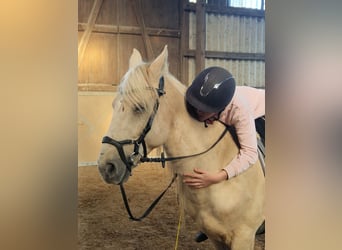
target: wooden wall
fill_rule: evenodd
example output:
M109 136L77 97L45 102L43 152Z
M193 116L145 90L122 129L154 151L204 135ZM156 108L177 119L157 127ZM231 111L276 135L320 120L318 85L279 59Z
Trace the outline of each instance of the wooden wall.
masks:
M181 20L180 16L181 0L83 0L79 0L79 22L78 26L79 34L79 75L78 84L79 90L88 91L110 91L115 90L121 78L128 69L128 60L133 48L137 48L142 54L144 61L150 61L160 53L166 43L168 46L169 54L170 70L176 77L180 77L180 34Z
M234 8L227 6L228 1L222 0L210 0L206 5L205 0L197 0L197 3L191 3L187 0L79 0L78 8L79 14L78 34L79 38L79 69L78 90L83 91L115 91L122 77L128 68L128 59L134 47L141 51L144 61L150 61L160 53L165 44L168 44L170 70L178 79L186 85L204 68L214 65L232 68L239 84L261 87L265 86L264 78L265 48L264 37L265 11L240 8Z

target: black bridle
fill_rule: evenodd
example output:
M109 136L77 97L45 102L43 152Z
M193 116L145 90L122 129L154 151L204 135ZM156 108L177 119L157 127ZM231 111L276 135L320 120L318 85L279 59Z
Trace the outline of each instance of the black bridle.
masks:
M161 162L163 169L165 166L165 161L172 161L184 159L201 155L206 153L216 146L219 142L225 135L229 129L226 125L224 130L219 137L209 148L202 152L190 155L174 157L166 157L162 151L160 158L153 158L147 157L147 151L146 147L145 138L147 134L151 128L159 107L159 98L165 94L164 87L164 77L162 76L159 81L159 86L156 90L158 95L154 106L153 111L148 120L146 125L143 130L138 139L134 140L128 139L119 141L111 138L108 136L103 137L102 142L113 145L117 150L119 154L120 158L126 166L126 172L123 176L119 183L121 192L125 205L127 211L129 215L131 220L139 221L148 215L161 198L170 187L178 175L175 175L168 186L157 198L150 206L141 217L137 218L133 216L130 210L125 192L123 185L123 180L126 175L127 171L131 174L132 170L132 167L145 162ZM123 148L126 145L134 145L133 152L127 158ZM140 150L141 145L143 149L143 155L141 155Z
M102 142L113 145L117 150L119 154L120 158L124 163L126 167L126 171L128 171L131 175L132 167L138 165L139 161L144 163L143 159L147 157L147 151L146 147L145 138L147 134L150 130L159 107L159 97L165 94L164 87L164 77L162 76L159 81L159 86L156 90L158 95L158 97L153 108L153 111L148 120L147 123L139 137L135 140L128 139L119 141L112 138L108 136L103 137ZM127 159L123 147L126 145L134 145L133 151ZM143 155L140 154L140 145L143 149ZM122 182L124 177L123 177L119 184L123 183Z

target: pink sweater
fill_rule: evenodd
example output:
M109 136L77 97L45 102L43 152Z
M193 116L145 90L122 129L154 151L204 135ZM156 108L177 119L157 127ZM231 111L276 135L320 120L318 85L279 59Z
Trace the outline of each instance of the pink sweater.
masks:
M228 125L234 126L236 130L239 142L241 147L238 154L233 159L227 166L223 168L227 173L229 179L243 172L256 162L258 158L257 147L257 141L255 125L255 119L264 115L265 115L265 90L244 86L237 86L236 91L232 100L220 115L219 119L223 122Z

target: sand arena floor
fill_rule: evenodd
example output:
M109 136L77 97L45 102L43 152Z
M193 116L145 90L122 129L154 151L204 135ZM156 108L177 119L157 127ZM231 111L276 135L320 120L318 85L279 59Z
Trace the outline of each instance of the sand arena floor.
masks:
M128 216L121 197L119 186L105 184L102 180L95 165L87 167L79 167L78 180L78 248L91 250L98 249L127 250L171 250L175 249L177 231L179 216L179 210L175 185L170 188L149 216L140 222L131 221ZM169 170L163 169L157 164L144 164L133 170L133 175L125 185L127 195L129 199L132 212L135 216L140 216L151 203L165 188L169 183L171 179L171 175ZM190 217L186 216L182 219L178 242L178 250L214 250L214 248L209 240L201 243L196 243L193 239L197 232L197 230ZM265 234L256 236L255 250L261 250L265 249Z

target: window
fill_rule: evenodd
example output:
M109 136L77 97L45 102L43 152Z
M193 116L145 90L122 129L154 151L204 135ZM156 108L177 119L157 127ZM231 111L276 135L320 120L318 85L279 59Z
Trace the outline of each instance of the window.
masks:
M205 3L208 4L216 4L220 2L221 4L226 5L229 7L233 7L246 8L254 9L265 10L265 0L228 0L224 1L222 0L205 0ZM191 3L195 3L198 1L196 0L188 0L190 4Z
M265 10L265 0L228 0L228 5L231 7L250 8L253 9L258 9Z

